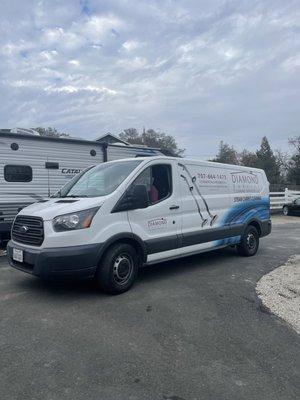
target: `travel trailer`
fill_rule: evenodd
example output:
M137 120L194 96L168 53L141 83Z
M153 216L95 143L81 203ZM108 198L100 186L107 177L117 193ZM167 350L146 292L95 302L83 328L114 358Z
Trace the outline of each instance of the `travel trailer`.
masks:
M101 164L83 171L70 181L49 200L38 202L20 211L13 224L12 239L8 245L8 255L11 266L22 271L44 278L70 277L95 278L103 290L116 295L129 289L136 279L139 267L144 264L150 264L234 245L242 256L253 256L257 252L260 238L269 234L271 230L269 207L269 184L263 170L194 160L165 157L151 157L120 160Z
M90 166L102 163L111 160L140 156L148 156L162 154L156 149L132 146L122 146L72 138L40 137L37 132L18 128L13 130L0 130L0 242L8 238L12 222L18 212L24 207L32 203L48 197L55 192L78 173Z

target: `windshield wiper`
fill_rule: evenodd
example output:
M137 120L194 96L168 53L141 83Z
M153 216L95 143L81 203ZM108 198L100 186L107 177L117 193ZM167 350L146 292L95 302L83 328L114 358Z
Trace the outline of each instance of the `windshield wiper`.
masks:
M61 193L61 189L57 191L57 192L50 196L50 198L58 198L62 197Z
M84 195L66 195L62 197L65 198L79 198L84 197L85 198L90 196Z

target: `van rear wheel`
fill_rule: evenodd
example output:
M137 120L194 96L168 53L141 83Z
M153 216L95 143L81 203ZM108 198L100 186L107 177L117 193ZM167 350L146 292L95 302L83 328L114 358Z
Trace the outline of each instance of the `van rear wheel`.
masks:
M248 226L242 236L240 244L237 245L237 250L240 255L248 257L250 256L254 256L257 252L259 245L259 235L257 229L253 226Z
M124 243L117 243L109 248L102 259L99 266L95 277L98 284L103 291L110 294L120 294L130 289L136 279L138 272L138 257L136 251L131 245Z

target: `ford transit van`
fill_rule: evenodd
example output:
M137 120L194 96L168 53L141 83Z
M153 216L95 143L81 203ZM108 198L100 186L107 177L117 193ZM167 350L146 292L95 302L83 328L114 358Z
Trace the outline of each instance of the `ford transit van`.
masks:
M106 292L116 294L124 292L132 286L137 276L139 267L146 264L150 264L234 245L242 256L254 256L258 249L260 238L270 233L271 225L269 210L269 184L263 170L187 159L160 157L127 159L109 162L92 167L80 173L70 181L50 199L40 201L25 208L15 218L12 229L12 239L7 246L10 265L19 270L44 278L68 277L95 278Z

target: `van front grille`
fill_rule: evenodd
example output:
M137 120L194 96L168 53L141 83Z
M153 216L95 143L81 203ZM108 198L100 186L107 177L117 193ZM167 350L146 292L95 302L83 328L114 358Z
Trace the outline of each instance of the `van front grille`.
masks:
M17 216L13 224L12 233L12 238L17 242L26 244L34 246L39 246L43 243L44 237L44 231L43 222L42 218L37 217L25 216Z

